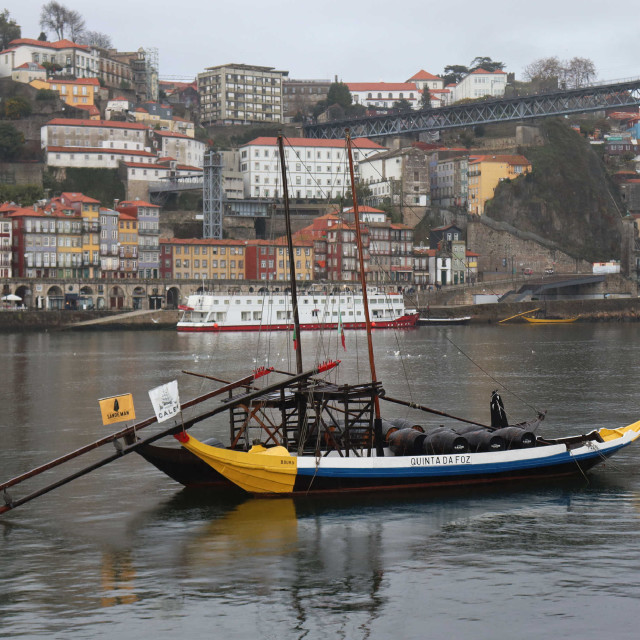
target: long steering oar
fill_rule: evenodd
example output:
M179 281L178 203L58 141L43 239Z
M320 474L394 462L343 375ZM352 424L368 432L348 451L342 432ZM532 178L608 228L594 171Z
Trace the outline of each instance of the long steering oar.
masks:
M452 415L438 410L432 409L423 405L393 398L386 396L381 396L381 399L397 404L420 410L426 412L445 417L473 425L482 427L489 430L495 430L496 428L481 423L458 417Z
M157 422L157 418L153 416L119 431L111 434L71 452L0 484L0 491L20 483L68 461L124 436L130 435L143 428ZM207 400L220 394L239 387L244 387L254 380L254 376L250 375L240 380L226 385L220 388L186 402L181 405L181 410L183 410Z

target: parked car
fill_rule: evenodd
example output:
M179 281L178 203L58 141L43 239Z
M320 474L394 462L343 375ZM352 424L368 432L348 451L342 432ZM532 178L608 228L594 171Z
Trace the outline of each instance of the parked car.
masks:
M551 268L545 268L545 274L548 275L553 275L555 272L554 268L549 267Z
M533 269L531 268L525 268L523 271L524 275L526 276L533 275Z

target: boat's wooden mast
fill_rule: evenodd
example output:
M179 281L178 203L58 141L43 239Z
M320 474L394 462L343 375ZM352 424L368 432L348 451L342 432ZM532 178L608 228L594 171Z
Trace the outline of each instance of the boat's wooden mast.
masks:
M360 282L362 290L364 311L367 337L369 360L371 376L373 384L377 382L373 349L372 336L372 327L369 315L369 310L366 279L366 274L364 264L364 255L356 189L352 152L352 143L349 130L347 128L346 133L346 138L350 175L356 236L359 262ZM375 417L378 421L381 416L379 399L377 394L374 399Z
M289 205L288 188L283 139L282 133L277 136L280 159L283 188L283 197L285 217L287 242L289 257L289 267L290 283L296 345L296 371L298 374L302 373L302 364L301 341L299 315L297 295L295 260L293 249L292 232L291 227Z

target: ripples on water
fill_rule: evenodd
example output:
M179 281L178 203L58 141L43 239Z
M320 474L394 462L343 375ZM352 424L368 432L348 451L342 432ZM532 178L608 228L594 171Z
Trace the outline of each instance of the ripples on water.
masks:
M281 500L220 503L201 493L185 492L133 455L0 517L0 636L4 638L172 638L176 636L240 638L578 638L637 638L637 603L640 596L640 477L637 447L626 450L592 475L588 486L583 480L487 490L448 491L431 497L401 496L331 500ZM517 398L549 411L547 430L564 433L630 423L640 414L635 399L639 365L637 325L577 325L570 327L463 327L435 332L430 328L401 334L377 333L378 372L389 394L406 398L406 378L414 400L468 417L488 415L488 400L495 383L469 361L469 357L516 394L502 393L508 409L515 417L529 417L531 410ZM174 333L129 333L0 335L0 362L3 372L0 460L3 480L109 432L98 425L97 398L132 390L139 417L151 412L145 391L190 369L236 378L247 372L237 355L241 351L258 360L268 352L285 367L291 357L282 338L262 346L251 336L178 336ZM347 354L318 343L318 336L305 337L304 348L341 357L344 380L356 371L356 344L364 346L364 336L347 333ZM209 387L199 379L179 377L184 400Z

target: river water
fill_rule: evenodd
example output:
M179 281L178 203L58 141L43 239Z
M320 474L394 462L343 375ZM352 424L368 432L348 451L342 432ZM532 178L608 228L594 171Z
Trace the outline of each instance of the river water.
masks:
M640 447L632 445L584 479L478 490L324 500L218 500L205 493L184 490L133 454L0 516L0 638L174 638L178 634L195 638L472 638L476 639L583 638L636 638L640 578ZM499 387L512 420L531 418L534 409L548 409L543 433L566 435L602 426L622 426L640 418L637 388L640 377L640 324L578 324L563 326L474 326L375 332L377 369L388 395L410 399L463 417L488 420L490 392ZM179 373L184 369L236 380L258 364L293 370L288 337L280 333L268 339L246 334L202 335L127 331L0 335L0 406L0 482L116 430L101 426L97 398L132 391L139 419L152 414L147 390L177 377L183 401L212 388L213 382ZM346 332L347 352L336 346L336 336L303 335L304 359L340 357L340 381L352 381L365 362L366 344L362 332ZM15 500L61 475L56 469L9 491ZM72 471L113 451L110 445L68 464ZM224 423L199 426L196 435L227 435ZM397 407L383 403L383 411L398 413Z

